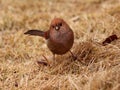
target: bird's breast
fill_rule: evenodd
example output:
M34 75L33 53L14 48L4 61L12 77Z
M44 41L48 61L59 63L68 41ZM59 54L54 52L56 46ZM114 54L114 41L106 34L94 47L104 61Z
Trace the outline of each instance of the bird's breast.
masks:
M66 33L59 33L55 35L53 33L48 40L47 38L47 45L48 47L53 53L58 54L63 54L67 52L67 50L68 52L71 47L72 47L74 38L73 35L73 33L69 32L71 33L68 32Z

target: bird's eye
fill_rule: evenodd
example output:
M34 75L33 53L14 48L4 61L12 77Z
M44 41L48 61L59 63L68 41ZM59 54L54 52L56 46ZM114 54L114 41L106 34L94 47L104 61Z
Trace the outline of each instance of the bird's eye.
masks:
M58 24L61 26L62 26L62 23Z
M52 28L55 28L55 26L52 26Z

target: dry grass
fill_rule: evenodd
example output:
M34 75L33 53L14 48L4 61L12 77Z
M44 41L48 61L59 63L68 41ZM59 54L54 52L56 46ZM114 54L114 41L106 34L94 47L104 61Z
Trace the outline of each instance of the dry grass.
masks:
M120 0L28 0L0 0L0 90L120 90L120 41L119 39L106 46L102 46L100 43L107 37L112 34L117 34L120 38ZM33 29L33 28L37 29L48 30L50 22L54 17L59 17L64 18L73 30L75 35L75 42L72 50L74 54L78 56L78 60L73 61L69 53L64 54L66 55L56 57L57 63L50 67L48 66L38 65L35 61L43 59L42 56L43 55L47 56L52 62L52 55L46 46L44 39L39 37L29 36L25 36L23 33L29 29ZM82 61L87 65L83 65L79 62Z

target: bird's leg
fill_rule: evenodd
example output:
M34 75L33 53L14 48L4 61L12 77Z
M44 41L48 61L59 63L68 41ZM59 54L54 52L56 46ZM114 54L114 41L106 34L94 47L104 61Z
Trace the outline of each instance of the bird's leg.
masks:
M70 52L74 60L76 60L77 59L77 55L76 57L70 50ZM83 65L87 65L81 61L79 62Z
M46 66L51 64L49 63L48 59L44 55L42 55L44 57L45 61L37 61L38 64L42 64ZM46 61L46 62L45 62Z
M43 55L42 55L47 62L49 63L48 59Z
M69 53L70 52L74 60L78 59L76 58L78 57L74 55L71 51L70 49Z
M55 53L53 53L53 56L54 64L56 64Z

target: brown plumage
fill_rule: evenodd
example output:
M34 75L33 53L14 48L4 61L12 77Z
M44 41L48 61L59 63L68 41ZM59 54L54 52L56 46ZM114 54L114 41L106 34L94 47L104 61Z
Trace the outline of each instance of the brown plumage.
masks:
M110 36L105 39L102 43L104 46L112 42L113 41L118 39L117 35L114 34Z
M64 54L69 51L70 51L70 52L74 58L75 60L76 58L70 50L73 45L74 41L74 35L72 30L69 26L64 20L59 18L56 18L52 20L49 30L44 32L39 30L30 30L25 33L26 34L28 34L38 36L44 37L47 41L47 45L50 50L54 55L56 54L60 55Z

